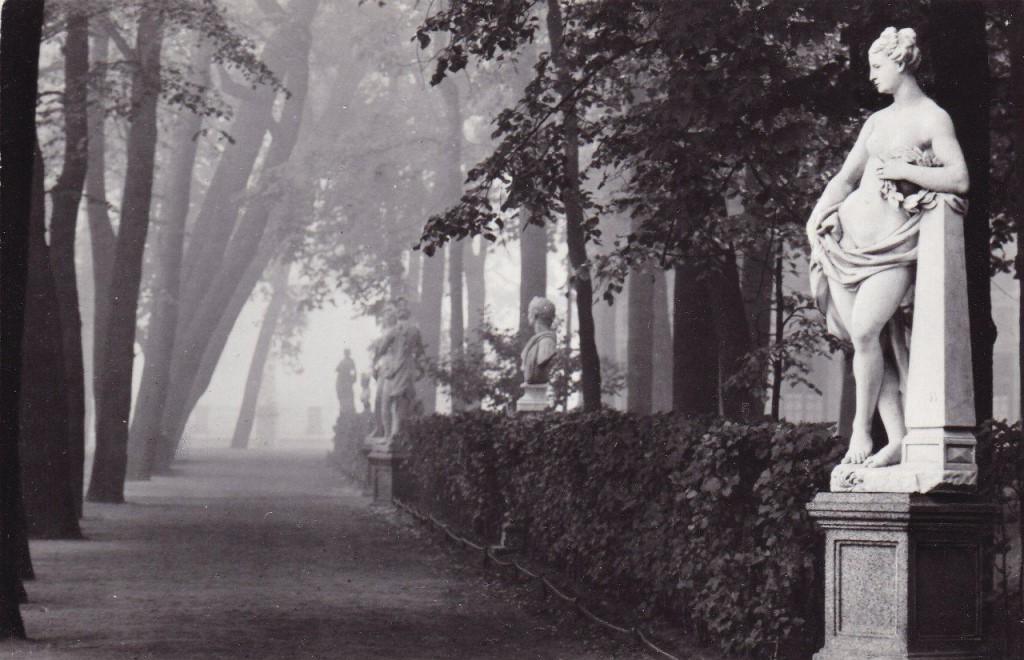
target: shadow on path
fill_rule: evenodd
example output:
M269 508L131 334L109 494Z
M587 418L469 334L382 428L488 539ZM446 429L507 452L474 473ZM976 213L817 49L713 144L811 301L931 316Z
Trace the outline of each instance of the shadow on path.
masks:
M82 526L89 540L76 542L40 541L32 545L38 580L27 584L32 602L22 608L32 642L0 645L0 657L62 658L490 658L497 659L646 657L639 653L615 651L612 644L557 627L508 601L473 568L422 538L420 530L391 522L326 466L322 452L195 450L175 476L128 484L126 506L88 504Z

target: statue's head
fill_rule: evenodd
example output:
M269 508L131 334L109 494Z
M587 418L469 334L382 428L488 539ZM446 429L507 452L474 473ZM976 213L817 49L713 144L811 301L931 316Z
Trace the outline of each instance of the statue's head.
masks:
M351 350L347 348L343 349L343 354L345 358L350 358L351 356Z
M556 312L554 304L546 298L540 297L534 297L531 301L528 307L528 320L530 325L539 320L549 327L554 321Z
M874 42L869 49L870 79L880 93L893 94L901 82L902 76L912 76L920 64L921 54L917 44L916 32L911 28L896 29L888 26Z

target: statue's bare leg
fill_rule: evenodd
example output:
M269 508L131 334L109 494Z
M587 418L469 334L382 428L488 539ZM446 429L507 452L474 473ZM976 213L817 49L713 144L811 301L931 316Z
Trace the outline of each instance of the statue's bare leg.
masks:
M830 331L848 340L852 340L848 329L852 326L854 305L857 293L836 282L829 280L830 311L829 316L838 317L840 324L837 328L830 326ZM858 432L857 426L854 426L849 439L849 447L841 462L845 464L851 464L862 463L871 453L873 445L870 433Z
M901 459L902 445L906 432L902 399L899 389L899 375L897 369L890 361L885 361L884 373L878 401L878 411L886 430L889 440L886 446L863 463L867 467L882 467L899 463Z
M853 366L856 389L856 408L851 439L851 451L855 441L867 446L870 454L870 430L872 419L877 408L885 371L885 360L880 338L883 329L899 307L912 281L912 271L907 268L896 268L875 274L863 281L856 294L853 308L852 323L848 326L854 348ZM862 462L868 457L858 455L859 460L850 462Z

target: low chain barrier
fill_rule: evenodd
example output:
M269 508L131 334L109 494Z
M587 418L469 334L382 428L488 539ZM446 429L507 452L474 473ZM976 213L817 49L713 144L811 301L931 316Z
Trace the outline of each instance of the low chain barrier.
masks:
M396 498L393 501L396 506L410 515L421 523L428 523L440 530L451 540L467 548L482 553L484 566L492 565L513 568L520 574L539 583L545 594L553 594L563 602L574 607L580 615L592 622L615 633L632 637L651 655L668 660L681 660L658 646L636 625L626 627L617 625L595 614L582 603L579 598L561 590L545 577L524 567L516 560L504 560L495 555L490 547L477 544L453 532L450 527L430 514L423 513Z

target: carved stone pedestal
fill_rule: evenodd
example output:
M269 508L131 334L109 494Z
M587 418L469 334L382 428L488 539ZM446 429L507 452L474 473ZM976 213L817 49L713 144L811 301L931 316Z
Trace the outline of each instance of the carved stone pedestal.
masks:
M393 500L393 479L395 467L400 458L389 448L371 450L368 456L369 468L369 489L372 494L374 503L379 504L391 504Z
M991 538L993 507L968 496L934 496L906 493L820 493L808 506L809 513L826 532L825 563L825 646L813 657L817 660L985 659L982 614L984 571L983 549Z
M524 394L521 398L517 400L516 407L517 412L544 412L550 408L550 404L547 395L548 384L533 384L523 383Z

